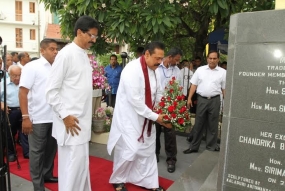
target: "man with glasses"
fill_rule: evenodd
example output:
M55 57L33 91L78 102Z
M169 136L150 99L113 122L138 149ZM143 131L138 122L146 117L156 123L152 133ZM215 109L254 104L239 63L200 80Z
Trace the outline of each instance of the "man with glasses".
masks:
M88 16L82 16L75 22L74 33L75 37L72 43L63 48L56 57L52 67L50 75L47 82L46 96L47 102L51 105L54 112L53 122L54 126L52 134L57 139L58 149L58 160L59 190L70 191L78 191L82 190L87 191L91 190L89 167L89 142L91 138L92 104L92 69L90 65L90 61L85 50L90 48L96 41L99 27L99 22Z
M18 96L19 90L19 84L21 73L21 69L19 66L13 65L9 67L8 72L10 76L10 79L6 81L7 85L7 109L6 107L7 114L10 124L10 128L7 133L8 147L8 158L9 162L14 162L16 159L16 152L14 148L14 143L13 143L15 136L17 133L17 131L21 129L21 125L22 119ZM23 143L22 145L24 158L29 158L29 154L27 141L27 137L24 136L21 131L20 131L19 135L18 135ZM4 88L1 88L1 110L4 110ZM3 82L2 80L1 87L5 86L4 85Z
M160 74L160 82L159 82L163 91L165 90L165 87L170 80L174 77L178 80L180 86L181 85L182 87L182 78L180 69L176 65L180 63L180 60L182 56L182 51L178 48L173 48L169 50L169 51L158 68L158 70ZM164 132L165 146L165 150L167 157L166 161L167 163L167 169L169 173L173 173L175 170L175 164L177 160L176 158L177 152L177 147L175 129L173 128L170 129L163 126L157 123L156 124L156 150L157 162L159 162L159 157L161 145L160 142L160 136L163 128Z

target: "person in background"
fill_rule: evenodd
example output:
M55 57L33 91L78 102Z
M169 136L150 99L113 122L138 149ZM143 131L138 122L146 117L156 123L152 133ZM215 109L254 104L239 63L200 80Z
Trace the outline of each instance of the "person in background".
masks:
M13 63L13 65L17 65L17 64L19 60L18 56L18 52L11 52Z
M8 148L8 158L9 162L14 162L16 159L16 152L14 148L14 145L13 140L15 143L15 137L19 129L21 129L22 116L20 108L18 95L19 91L19 83L21 75L21 69L20 67L15 65L11 65L8 70L9 76L10 76L10 80L6 81L7 85L7 95L6 99L7 106L6 111L8 112L7 115L10 125L10 131L7 132ZM27 159L29 158L29 147L28 143L27 138L21 131L18 135L20 138L22 143L23 153L24 158ZM1 109L3 112L4 108L4 88L1 88ZM3 82L2 80L1 87L3 87Z
M18 54L19 63L18 61L17 65L22 68L24 67L22 66L25 66L29 61L30 63L30 57L28 53L26 52L22 52Z
M226 71L227 69L227 62L225 61L221 63L221 67L225 69Z
M192 96L197 89L197 94L198 100L196 116L195 120L195 124L192 130L193 132L193 138L190 144L189 148L183 151L184 154L188 154L198 152L203 136L205 124L207 129L206 134L206 149L212 151L219 151L220 149L217 144L218 126L220 110L220 94L225 95L226 71L222 68L218 66L219 58L219 53L215 51L209 51L207 58L208 65L203 66L198 68L191 79L191 86L187 103L188 108L193 106L192 101Z
M143 55L144 49L144 47L138 47L136 51L136 58L138 58Z
M117 90L119 85L121 73L123 69L117 62L117 56L113 54L110 57L110 63L109 65L105 67L105 76L107 77L108 83L109 84L111 88L110 92L107 92L112 96L109 96L107 102L107 106L115 107L116 98Z
M172 78L173 77L175 77L180 86L182 86L182 79L181 72L177 65L179 63L183 53L182 52L179 48L171 48L163 59L162 63L159 65L158 69L157 69L160 75L160 80L157 82L160 83L161 89L164 92L166 86ZM173 173L175 170L175 165L177 160L176 155L177 157L177 146L175 129L165 127L158 123L156 123L156 150L157 162L159 162L159 157L161 145L160 142L160 136L163 129L164 133L165 151L167 156L166 160L167 164L167 169L169 173Z

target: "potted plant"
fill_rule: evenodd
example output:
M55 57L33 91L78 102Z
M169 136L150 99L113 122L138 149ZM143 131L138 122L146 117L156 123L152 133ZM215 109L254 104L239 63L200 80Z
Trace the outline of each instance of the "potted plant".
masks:
M110 130L112 119L113 112L113 108L111 107L98 107L93 115L92 122L92 131L95 133L109 132Z

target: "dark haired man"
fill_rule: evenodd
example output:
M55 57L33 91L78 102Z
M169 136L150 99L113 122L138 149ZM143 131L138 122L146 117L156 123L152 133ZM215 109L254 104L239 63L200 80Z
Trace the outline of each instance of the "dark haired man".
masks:
M58 149L58 160L59 190L70 191L91 191L89 167L89 143L91 136L92 106L92 71L89 59L85 50L90 48L96 41L99 27L99 23L91 17L87 16L82 16L75 22L74 33L75 37L72 43L63 48L56 57L49 76L47 82L46 96L47 102L51 105L54 112L53 122L54 126L52 134L57 139Z
M158 68L158 71L160 75L160 80L158 81L160 84L162 91L164 91L166 86L172 78L173 77L175 77L178 83L182 86L182 78L180 69L177 66L180 62L183 53L182 53L181 49L177 48L171 48L168 52L166 56L167 57L164 57L163 61ZM176 155L177 155L177 151L176 134L174 129L165 128L165 127L160 124L156 123L156 153L158 163L159 161L159 157L161 145L160 142L160 136L163 129L164 133L165 151L167 156L166 160L167 164L167 169L169 173L173 173L175 170L175 165L177 160Z
M215 51L210 51L207 58L208 65L202 66L198 68L191 79L191 85L188 98L187 105L188 107L193 106L192 101L192 97L197 89L198 101L195 122L195 124L192 130L193 134L193 138L190 144L189 149L183 151L186 155L194 152L198 152L203 135L205 125L207 127L206 140L206 149L212 151L220 151L219 147L217 144L218 124L219 120L220 105L220 95L225 94L226 72L224 69L218 66L219 60L219 53Z
M160 42L152 42L146 46L144 55L139 58L128 63L122 72L121 79L117 94L118 98L114 112L113 121L107 147L109 155L115 147L114 156L114 163L113 172L110 178L109 182L113 184L115 190L120 191L128 191L124 183L131 183L152 190L159 191L163 191L158 182L158 175L157 164L155 154L155 130L152 121L155 121L170 128L172 126L168 124L163 124L163 114L156 114L153 110L154 104L159 102L162 95L159 80L159 74L156 69L157 69L164 56L164 44Z
M57 149L56 141L52 135L52 110L45 100L45 90L47 78L51 70L52 65L57 54L57 42L52 39L45 39L41 41L40 46L41 58L28 63L23 68L20 83L19 97L22 114L22 129L23 133L28 134L30 166L30 172L34 188L35 191L44 191L44 182L57 182L57 178L53 176L54 159Z
M144 47L138 47L136 51L136 58L138 58L143 55L144 49Z
M117 62L117 56L114 54L113 53L110 57L110 63L109 65L105 67L105 75L107 78L109 86L110 84L111 89L110 91L111 97L107 97L107 106L115 107L116 97L117 90L119 85L120 78L122 70L122 68ZM108 99L112 98L111 99L111 100Z
M11 52L13 63L13 65L17 65L17 63L19 60L18 56L18 52Z
M18 55L19 62L16 64L20 67L23 68L23 66L25 66L29 61L30 63L30 57L28 53L26 52L20 52Z

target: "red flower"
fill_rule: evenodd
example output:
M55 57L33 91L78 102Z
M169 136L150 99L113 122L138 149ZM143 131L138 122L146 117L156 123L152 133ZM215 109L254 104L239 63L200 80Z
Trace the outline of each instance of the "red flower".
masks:
M179 101L183 100L182 97L183 96L178 96L175 98Z
M160 108L161 107L164 107L165 105L165 103L163 101L159 103Z
M179 118L178 120L178 124L182 125L184 123L184 119L183 118Z
M181 85L179 88L180 92L183 88Z
M172 89L170 89L169 92L172 93L175 91Z
M169 83L171 85L175 84L174 83L174 81L170 80Z
M175 101L174 100L173 105L176 109L176 106L179 104Z
M165 97L163 97L162 96L161 101L165 101Z
M171 114L173 112L175 108L174 109L174 105L173 107L172 105L168 107L168 110Z
M180 110L179 112L182 114L183 113L186 111L186 107L184 105Z
M161 114L162 113L162 109L158 109L157 112L157 114Z
M173 81L176 79L173 75L172 80Z
M166 121L170 121L170 119L168 115L166 115L163 117Z
M178 116L174 113L172 113L171 116L172 118L176 118Z
M167 98L167 101L171 101L171 97L169 95Z

